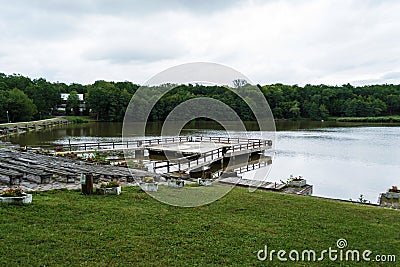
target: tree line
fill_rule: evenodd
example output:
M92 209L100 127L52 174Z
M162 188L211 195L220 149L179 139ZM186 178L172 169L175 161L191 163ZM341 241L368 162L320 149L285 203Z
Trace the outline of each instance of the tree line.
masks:
M123 82L96 81L92 84L84 85L76 83L68 84L57 82L49 82L42 78L34 79L15 74L11 75L0 73L0 122L10 121L14 122L45 118L60 114L58 108L62 103L60 93L66 93L70 94L66 104L67 113L72 115L89 115L98 120L111 121L122 121L127 107L132 96L140 86L127 81ZM261 90L270 106L275 118L280 119L292 119L307 118L315 120L325 119L329 117L372 117L388 115L400 115L400 85L385 84L381 85L353 86L349 84L339 86L317 85L307 85L303 86L278 84L260 86L259 88L241 82L235 84L246 90L246 98L250 99L255 90ZM245 102L233 92L221 86L190 85L179 85L162 97L153 108L149 120L156 121L164 120L175 107L187 100L198 97L210 97L221 101L236 111L242 120L254 120L254 115ZM82 113L79 109L80 104L78 93L84 95L86 109ZM153 93L151 88L148 88L146 98L151 99Z

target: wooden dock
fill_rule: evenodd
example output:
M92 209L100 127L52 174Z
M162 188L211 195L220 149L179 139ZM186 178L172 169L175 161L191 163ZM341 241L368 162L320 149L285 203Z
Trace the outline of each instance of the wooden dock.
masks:
M267 190L279 191L285 188L286 186L287 185L264 181L256 180L243 179L240 177L226 177L228 178L224 178L218 179L218 182L232 185L245 186L243 187L257 188Z
M156 170L160 168L165 168L168 173L172 171L183 171L190 172L198 168L207 167L216 162L221 162L223 165L223 161L240 156L246 155L250 155L254 153L259 153L272 147L272 142L269 140L235 138L215 137L192 137L190 140L183 142L161 145L154 145L145 147L149 150L149 153L156 152L162 152L168 157L163 161L153 163L153 170Z
M55 126L66 125L70 124L72 123L68 120L64 118L53 118L51 119L47 119L43 120L26 122L10 123L0 124L0 137L5 137L11 135L18 134L34 130L41 130L41 129Z
M233 152L244 149L242 148L250 143L254 143L254 147L267 146L272 146L272 140L235 138L219 137L187 136L178 136L176 137L155 138L140 140L114 142L94 142L72 143L70 141L66 144L63 144L56 147L56 154L81 153L108 151L145 149L153 151L180 151L184 154L185 152L192 153L204 153L214 149L217 147L228 146L228 147L232 146ZM184 145L188 145L193 149L187 149ZM214 145L205 145L207 142ZM241 148L240 145L244 145ZM198 146L202 143L203 145Z
M222 162L228 159L238 157L244 155L250 155L255 153L259 153L271 148L272 144L271 140L222 137L196 136L179 136L173 137L157 138L138 140L115 142L107 142L73 143L64 144L56 148L55 155L80 154L97 152L100 153L104 152L125 151L130 153L135 150L135 157L143 155L145 150L151 155L160 155L165 158L153 161L152 171L156 172L160 170L165 173L170 173L176 171L181 171L190 172L199 168L207 167L216 162Z
M313 186L308 184L302 187L289 187L288 185L279 183L271 182L256 180L243 179L238 176L236 177L231 177L221 178L217 180L219 183L239 186L271 191L276 191L288 194L294 194L299 195L308 196L312 195L313 190Z

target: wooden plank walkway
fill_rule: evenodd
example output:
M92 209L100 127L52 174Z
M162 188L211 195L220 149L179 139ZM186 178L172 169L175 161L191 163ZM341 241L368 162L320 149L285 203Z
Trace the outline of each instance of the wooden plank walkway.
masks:
M159 177L159 175L140 170L131 170L125 167L114 166L110 165L97 165L72 159L17 151L13 150L0 150L0 175L4 183L11 184L21 180L22 179L31 181L37 183L47 183L51 180L56 181L60 181L64 183L73 183L77 182L81 174L90 174L104 181L114 180L133 181L133 177L131 172L138 177L148 176Z
M10 123L6 123L0 124L0 137L6 136L8 135L17 134L28 131L33 130L39 130L43 128L61 125L64 125L71 124L71 122L64 118L51 118L53 119L48 119L36 121L24 122Z
M224 184L234 185L259 189L263 190L276 191L287 194L294 194L299 195L308 196L312 195L313 190L313 186L308 184L302 187L289 187L285 184L281 184L273 182L262 181L258 180L243 179L238 176L234 177L229 177L217 179L217 182Z

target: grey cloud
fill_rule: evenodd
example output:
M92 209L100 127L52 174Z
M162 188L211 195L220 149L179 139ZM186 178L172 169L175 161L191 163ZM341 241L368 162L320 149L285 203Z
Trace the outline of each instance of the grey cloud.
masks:
M389 72L385 74L380 76L379 78L374 78L362 80L356 80L351 82L352 84L357 85L361 85L380 84L384 84L388 83L392 84L396 84L400 83L400 72Z
M76 29L78 19L73 16L69 16L65 14L54 14L53 12L49 12L45 10L37 10L28 6L14 4L6 5L0 9L0 29L2 33L0 36L0 40L3 39L4 41L12 39L17 39L21 40L27 38L27 37L35 39L52 39L72 34Z
M175 40L172 36L153 33L148 32L146 29L137 30L135 30L119 33L113 33L109 30L105 31L102 36L96 38L97 42L93 42L87 50L83 53L83 57L89 60L103 60L115 64L123 64L133 62L152 62L177 58L183 55L187 50L183 45ZM167 30L159 28L160 31Z
M173 59L181 55L179 51L171 49L147 50L144 48L122 48L115 47L114 49L110 49L102 50L104 49L95 50L85 53L84 57L90 60L104 60L114 64L126 64L132 62L153 62L161 60Z
M400 72L390 72L382 76L382 79L386 79L390 80L395 79L400 79Z
M127 69L134 69L135 77L148 77L169 64L192 61L212 61L234 66L250 75L255 75L260 83L272 81L299 83L313 81L345 83L352 80L362 80L395 82L400 81L399 58L400 53L399 38L400 20L396 12L400 7L397 0L352 0L339 3L333 0L324 1L258 0L195 0L191 1L177 0L34 0L24 0L12 1L0 0L0 62L4 72L44 73L40 76L52 79L51 75L59 77L68 77L73 81L79 80L73 76L82 76L84 80L130 76ZM53 75L52 69L58 73Z
M150 1L128 0L81 0L77 1L65 0L23 0L19 1L7 1L7 3L1 5L0 14L0 29L2 33L1 39L6 40L12 38L21 38L32 37L37 40L59 38L74 34L82 20L83 22L86 16L94 15L113 16L120 16L132 18L137 18L155 13L171 11L177 12L182 11L198 14L208 14L211 12L219 12L234 5L241 1L237 0L232 1L226 0L218 1L210 0L196 1L174 0L156 0Z

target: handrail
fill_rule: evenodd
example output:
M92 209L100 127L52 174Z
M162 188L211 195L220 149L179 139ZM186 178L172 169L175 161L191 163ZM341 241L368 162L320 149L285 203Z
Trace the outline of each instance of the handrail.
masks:
M215 137L193 136L180 136L176 137L169 137L152 139L138 140L116 142L116 141L97 142L77 143L73 144L71 143L60 145L63 149L69 149L69 151L78 150L101 149L111 148L114 149L119 147L122 148L133 149L147 146L179 142L200 141L200 142L204 141L234 144L231 148L233 151L240 150L244 147L249 148L249 147L256 148L264 146L271 146L272 142L271 140L256 139L252 138L252 139L224 137Z

